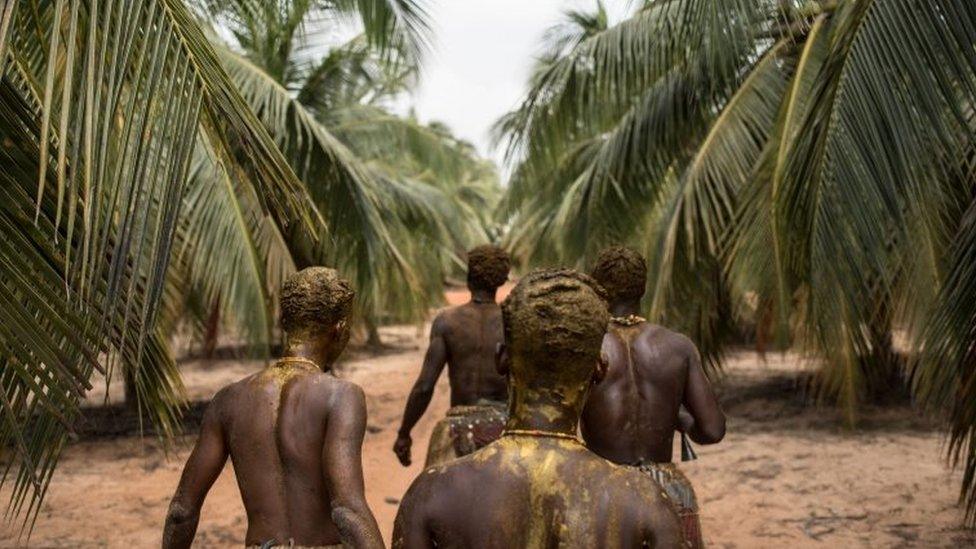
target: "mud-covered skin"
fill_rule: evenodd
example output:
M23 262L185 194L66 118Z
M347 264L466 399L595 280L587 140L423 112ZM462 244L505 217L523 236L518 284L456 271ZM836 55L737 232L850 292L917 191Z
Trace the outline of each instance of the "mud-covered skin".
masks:
M506 401L506 380L496 372L494 366L495 351L503 339L501 311L495 300L496 291L507 279L510 267L509 255L498 246L484 245L468 250L468 285L472 298L469 303L445 310L436 317L432 325L429 344L420 374L407 400L401 425L393 450L404 467L412 462L412 441L410 433L429 405L436 383L444 368L448 366L452 406L473 405L482 400Z
M518 547L677 547L683 542L678 518L658 484L635 468L617 466L589 451L576 436L581 411L589 389L603 374L599 366L600 344L610 315L594 281L572 270L537 271L523 278L503 305L505 344L498 350L498 370L509 380L509 411L505 436L469 456L425 470L414 482L401 503L395 525L393 546L402 548L459 547L499 548Z
M292 365L275 365L223 389L216 395L207 412L200 440L187 465L174 501L176 505L191 505L202 498L229 456L232 462L248 518L245 544L260 544L273 539L281 543L312 546L341 543L340 531L333 519L337 515L349 517L348 509L357 510L361 520L373 521L364 501L360 454L366 415L364 394L360 388L326 373ZM370 544L361 546L380 547L382 542L378 538ZM213 475L202 482L201 474Z
M358 386L338 379L327 372L348 341L346 317L353 292L331 269L311 268L290 277L283 292L283 326L288 326L284 358L255 374L222 389L208 407L197 443L189 458L168 512L163 537L163 548L191 547L204 498L230 456L249 521L244 545L260 545L273 540L277 545L326 546L342 543L351 547L383 548L378 526L365 501L361 451L366 423L365 396Z
M395 450L402 463L410 464L410 431L426 410L431 400L436 383L446 365L450 384L452 406L473 405L484 399L504 402L507 397L507 386L505 378L496 371L494 361L496 349L503 339L500 307L494 301L493 291L473 292L477 300L445 310L436 317L432 325L429 345L419 377L408 398Z
M679 547L682 541L677 515L656 483L633 469L612 464L588 451L579 443L570 440L524 436L505 436L484 449L447 465L428 469L414 482L404 499L396 520L393 539L393 548L508 548ZM460 502L477 502L471 506Z
M505 378L496 372L494 357L498 345L502 342L502 324L500 307L495 303L478 303L472 302L445 310L438 315L432 328L432 336L444 339L445 355L451 391L451 406L478 404L479 400L505 401L507 397L507 384Z
M701 367L695 347L686 337L661 327L644 322L630 327L611 324L603 343L603 354L608 362L607 376L591 392L582 416L582 434L588 446L598 454L617 463L634 464L641 460L660 462L672 462L673 435L679 428L679 410L682 403L696 421L688 432L693 441L704 444L718 442L724 434L724 417Z
M364 404L361 390L328 374L319 372L297 373L290 378L280 379L272 371L256 375L230 387L220 406L221 420L248 517L247 543L258 543L271 539L282 541L292 539L303 545L330 544L339 542L339 532L331 517L331 495L325 482L322 456L331 409L335 407L349 414L364 415Z
M633 464L644 461L671 463L674 431L685 431L692 440L701 444L718 443L725 435L725 418L701 365L697 349L688 337L644 321L632 324L611 321L602 344L602 355L608 361L607 375L590 393L582 415L581 430L587 445L598 454L616 463ZM646 278L643 258L633 249L616 247L602 251L593 270L594 278L607 289L612 316L622 318L638 314ZM688 414L678 414L683 404Z

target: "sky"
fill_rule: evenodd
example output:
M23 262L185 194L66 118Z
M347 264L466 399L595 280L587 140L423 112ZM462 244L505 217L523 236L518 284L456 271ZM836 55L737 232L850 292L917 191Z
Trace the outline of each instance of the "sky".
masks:
M491 149L489 130L494 121L517 105L522 97L534 54L538 52L542 36L547 28L560 20L561 12L571 8L592 8L596 0L436 0L430 11L435 34L433 51L426 57L419 87L407 101L423 122L434 120L446 123L458 136L473 143L483 155L501 162L502 153ZM627 0L606 0L611 22L618 20L627 10Z

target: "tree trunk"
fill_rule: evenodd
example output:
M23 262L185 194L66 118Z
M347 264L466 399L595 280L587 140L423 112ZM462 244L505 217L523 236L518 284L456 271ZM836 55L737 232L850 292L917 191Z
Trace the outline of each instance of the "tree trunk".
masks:
M205 326L204 343L204 357L207 359L212 359L215 353L219 337L220 313L220 298L218 296L213 305Z
M125 371L123 374L124 398L124 403L126 410L135 413L138 408L138 394L135 382L135 379L131 372Z
M891 317L889 304L882 301L879 305L874 322L868 328L868 334L871 351L862 361L866 382L868 402L884 405L899 404L910 402L910 392L904 369L904 360L894 345L893 321Z
M367 331L367 337L366 346L373 349L377 349L383 347L383 345L378 328L371 314L366 314L364 320Z

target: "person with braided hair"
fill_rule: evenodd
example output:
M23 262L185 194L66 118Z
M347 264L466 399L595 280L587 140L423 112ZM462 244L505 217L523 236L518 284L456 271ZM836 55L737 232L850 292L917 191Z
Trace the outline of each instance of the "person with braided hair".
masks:
M608 361L608 372L604 381L593 389L583 411L581 431L588 447L598 454L616 463L634 466L655 479L668 491L681 516L686 538L692 547L702 547L702 542L698 503L691 483L672 461L674 433L680 431L699 444L713 444L721 441L725 433L725 417L703 371L695 345L685 336L648 322L638 315L647 280L647 271L644 259L635 249L613 246L600 252L591 275L608 293L611 317L602 352Z
M494 351L502 340L501 310L496 302L496 289L507 281L510 267L509 255L497 246L483 245L469 251L467 281L471 294L471 302L444 310L433 320L429 344L419 377L409 394L394 450L401 464L407 466L411 463L412 429L425 412L431 400L436 382L447 366L451 392L451 409L435 427L428 448L426 466L438 464L467 454L495 440L503 428L506 393L505 379L496 372L494 366Z

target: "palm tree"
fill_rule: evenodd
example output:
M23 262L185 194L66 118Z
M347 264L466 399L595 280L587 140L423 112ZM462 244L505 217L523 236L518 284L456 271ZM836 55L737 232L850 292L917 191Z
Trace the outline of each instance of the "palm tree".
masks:
M225 68L287 155L330 227L315 243L302 236L284 235L296 264L321 263L336 265L357 282L359 310L373 342L379 342L375 327L381 319L422 320L431 306L443 299L442 270L455 252L487 237L481 220L461 218L465 195L455 192L474 167L485 168L472 152L454 139L409 117L394 115L387 105L414 84L423 39L404 33L389 39L371 36L369 20L362 20L366 32L328 48L321 40L328 27L321 22L338 20L359 6L355 3L280 0L255 7L253 2L209 2L207 7L216 27L227 30L234 40L217 48ZM321 168L324 160L327 166L340 165L346 168L339 179ZM422 14L422 10L401 2L396 13ZM484 186L481 198L491 200L497 185ZM422 29L426 26L420 19L402 27ZM254 304L243 304L230 310L250 311ZM374 44L382 39L389 47L378 51ZM325 52L318 58L308 52Z
M0 110L0 155L3 159L2 240L0 359L4 363L0 380L0 444L12 450L11 467L5 468L2 482L12 481L10 512L33 519L94 371L108 373L121 364L140 396L140 404L163 432L171 432L177 424L182 386L156 322L188 171L197 136L202 136L260 201L260 210L278 226L316 233L320 224L307 193L272 140L221 69L214 51L181 0L84 0L26 1L5 0L0 8Z
M196 305L219 303L252 336L270 333L269 293L294 266L296 241L326 254L333 233L346 222L295 175L314 166L319 184L335 187L359 185L360 167L332 137L315 129L292 141L268 131L274 120L307 131L307 113L293 109L283 114L251 107L230 75L225 48L214 46L208 25L182 0L5 0L0 5L0 156L4 162L0 230L0 326L0 413L0 445L13 451L0 483L12 482L10 512L32 523L95 371L109 378L119 367L138 406L163 435L177 430L183 396L179 374L170 355L168 336L176 322ZM377 52L420 52L424 34L424 13L415 0L338 1L329 3L338 14L359 14L367 43ZM292 108L291 98L272 94L270 107ZM267 2L233 2L250 9L267 8ZM229 3L214 0L203 7L216 10ZM309 153L304 163L295 162L302 147Z
M780 344L803 348L821 365L816 382L821 395L839 400L853 425L858 402L895 389L906 365L900 355L922 360L914 378L917 395L935 404L951 402L954 456L968 460L964 487L971 518L976 504L976 457L972 438L976 421L973 345L975 275L972 268L974 188L972 161L976 96L976 5L952 0L656 0L642 3L630 18L581 40L534 77L522 106L502 125L514 174L502 206L514 228L507 243L526 260L580 262L608 242L622 241L645 247L654 272L649 299L652 316L692 333L714 366L739 325L747 321L774 331ZM916 344L900 348L893 343L901 330Z

